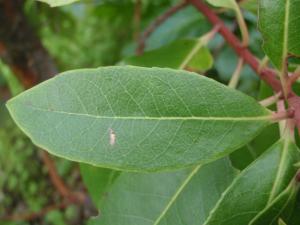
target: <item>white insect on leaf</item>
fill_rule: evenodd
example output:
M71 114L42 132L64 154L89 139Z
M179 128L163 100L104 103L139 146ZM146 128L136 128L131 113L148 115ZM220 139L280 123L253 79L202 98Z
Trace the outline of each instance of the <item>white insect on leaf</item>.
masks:
M114 146L113 145L115 144L116 140L116 135L114 131L112 131L114 130L110 128L109 131L109 135L110 145Z

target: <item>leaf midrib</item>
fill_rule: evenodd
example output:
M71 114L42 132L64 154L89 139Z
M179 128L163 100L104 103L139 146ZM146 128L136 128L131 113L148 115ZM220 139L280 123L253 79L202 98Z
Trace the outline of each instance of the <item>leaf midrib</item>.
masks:
M178 197L182 192L186 186L194 176L199 170L202 166L203 165L198 165L189 173L187 177L182 183L178 189L172 197L164 209L154 222L153 225L158 225L162 219L166 214Z
M89 117L97 119L109 119L130 120L197 120L202 121L200 120L213 121L272 121L273 117L271 114L262 116L246 117L222 117L206 116L208 117L200 116L193 116L171 117L166 117L138 116L104 116L91 114L79 113L70 112L55 110L41 108L33 106L28 106L26 107L30 107L38 111L48 112L51 113L64 114L70 116L80 116Z
M284 172L284 166L286 162L288 155L288 149L290 142L288 139L285 139L284 142L283 151L282 149L281 157L278 168L276 173L276 177L272 186L272 188L269 197L267 205L269 205L273 200L275 196L276 192L277 191L279 186L280 186L280 182L283 176Z

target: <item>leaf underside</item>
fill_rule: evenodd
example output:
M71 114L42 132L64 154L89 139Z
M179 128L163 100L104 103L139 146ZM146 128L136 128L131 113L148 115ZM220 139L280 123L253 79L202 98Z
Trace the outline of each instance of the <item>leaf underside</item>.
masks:
M193 225L198 225L203 223L208 216L209 212L225 189L232 181L236 173L230 164L229 159L222 159L204 166L191 169L182 170L175 172L149 174L123 173L117 179L104 198L104 203L100 210L101 213L99 217L91 220L90 225L109 225L113 224L132 225L180 225L184 224Z
M270 123L270 112L261 106L253 99L237 91L228 88L215 81L193 73L169 69L126 66L122 67L107 67L96 69L75 70L61 74L25 92L9 101L7 106L13 118L22 129L32 140L35 144L47 150L51 153L68 159L103 167L135 171L145 170L149 171L180 168L201 163L207 163L222 157L226 155L248 142Z
M204 224L207 225L217 225L248 224L262 211L267 209L273 206L273 202L276 198L289 184L297 171L293 164L299 160L299 151L296 145L288 140L280 140L272 146L262 155L243 171L238 176L224 193ZM285 201L281 201L275 207L284 207Z

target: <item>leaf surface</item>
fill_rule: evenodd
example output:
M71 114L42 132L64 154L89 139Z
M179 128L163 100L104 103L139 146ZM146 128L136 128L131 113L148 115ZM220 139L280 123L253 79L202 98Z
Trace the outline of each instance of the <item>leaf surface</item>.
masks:
M299 14L300 8L300 0L259 0L259 27L264 39L263 48L266 53L275 66L280 69L284 68L285 61L289 54L300 56L300 18Z
M70 71L57 76L25 92L9 101L7 105L13 118L22 129L33 141L37 145L46 149L51 153L72 160L91 164L103 167L135 171L145 170L149 171L180 168L202 163L207 163L223 157L248 142L269 124L272 116L268 110L260 106L254 99L220 84L215 81L193 73L175 70L158 68L147 68L127 66L128 67L110 67Z
M288 140L284 139L285 140L280 140L272 146L262 155L248 167L239 174L239 175L228 188L218 202L205 223L205 225L218 225L247 224L259 213L275 199L288 185L290 181L294 176L296 172L294 164L299 158L299 151L296 145Z
M44 2L48 4L52 7L62 6L65 5L73 3L77 1L80 1L78 0L37 0L43 2Z
M236 6L237 8L238 6L235 0L206 0L208 3L216 7L222 7L231 9L236 10Z
M199 40L192 39L190 40L184 40L176 41L168 45L161 48L146 52L140 56L133 56L126 59L125 63L132 65L150 67L156 66L159 67L167 67L175 69L178 69L182 63L189 54L197 44ZM187 67L191 69L201 71L205 71L211 68L213 64L213 59L207 47L203 46L195 55L188 64Z
M192 38L196 38L207 32L211 29L210 25L203 15L198 12L193 6L186 6L186 7L177 12L171 17L158 27L155 30L147 40L146 43L146 51L151 50L162 47L175 41L181 39Z
M100 204L99 199L103 198L104 194L108 190L115 180L120 174L120 172L118 171L92 166L88 164L80 163L80 169L81 175L85 184L94 203L98 208Z
M190 169L174 172L150 174L122 173L108 192L102 208L100 208L101 214L99 217L91 221L90 225L109 225L114 224L131 225L135 224L142 225L180 225L184 224L193 225L198 225L203 223L209 212L223 192L233 179L236 173L230 164L228 159L222 159L204 166L198 166L194 169Z
M250 222L250 225L277 225L278 223L279 218L285 218L285 216L289 217L295 205L296 196L299 189L299 183L296 182L295 178L293 178L289 186L281 193L263 210Z

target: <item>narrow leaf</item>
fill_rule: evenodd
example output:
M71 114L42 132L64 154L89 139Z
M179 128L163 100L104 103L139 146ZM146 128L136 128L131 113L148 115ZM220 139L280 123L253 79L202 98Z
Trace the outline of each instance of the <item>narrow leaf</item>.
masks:
M261 211L269 204L285 189L296 172L296 168L292 165L299 159L299 152L296 146L288 140L280 140L242 172L225 192L211 213L204 225L218 225L247 224Z
M168 45L161 48L146 52L140 56L133 56L126 59L125 62L127 64L139 66L151 67L155 66L162 67L167 67L171 68L178 69L183 61L197 44L198 41L194 39L190 40L182 40L174 42ZM203 46L199 50L188 64L187 67L190 69L201 71L205 71L211 68L213 63L213 59L207 47Z
M223 192L233 179L236 173L230 164L228 159L222 159L202 167L199 166L193 169L183 170L177 172L152 174L141 174L123 173L115 182L110 191L108 191L103 207L99 209L101 213L99 217L93 220L90 224L99 225L109 225L113 224L132 225L179 225L183 224L194 225L202 224L208 216L209 212Z
M279 219L278 224L279 225L288 225L281 219Z
M223 157L248 142L262 130L265 126L270 124L272 116L268 110L262 107L253 99L239 92L228 88L215 81L193 73L168 69L133 67L110 67L95 69L76 70L64 73L37 86L10 100L7 105L12 116L17 123L36 145L43 147L53 154L73 160L103 167L135 171L147 170L148 171L179 168L202 163L207 163Z
M282 69L285 64L285 60L289 54L300 56L300 19L299 15L300 5L300 0L259 0L259 27L264 39L263 48L266 53L270 59L277 68Z

